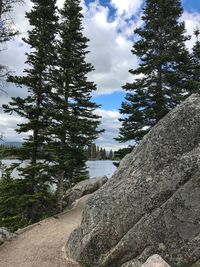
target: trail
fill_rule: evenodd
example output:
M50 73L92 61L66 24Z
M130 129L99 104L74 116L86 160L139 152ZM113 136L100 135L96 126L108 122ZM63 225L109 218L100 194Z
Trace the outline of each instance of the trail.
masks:
M9 242L7 242L0 247L0 267L79 267L75 264L66 260L63 250L64 245L71 232L80 224L82 212L85 203L89 196L86 196L79 200L75 207L71 210L61 214L57 216L57 218L52 217L42 221L33 226L29 227L28 229L17 236L16 238Z

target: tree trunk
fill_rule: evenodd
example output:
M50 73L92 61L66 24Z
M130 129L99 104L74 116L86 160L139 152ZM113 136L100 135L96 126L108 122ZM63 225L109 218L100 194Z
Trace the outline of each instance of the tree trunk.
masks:
M62 171L58 177L57 180L57 203L58 211L61 212L63 211L63 203L64 187L64 171Z
M0 0L0 20L1 20L3 8L3 0Z

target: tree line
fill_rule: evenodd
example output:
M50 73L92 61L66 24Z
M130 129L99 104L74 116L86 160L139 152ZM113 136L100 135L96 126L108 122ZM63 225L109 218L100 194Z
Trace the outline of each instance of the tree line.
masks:
M93 145L87 147L85 150L86 155L88 160L116 160L115 154L113 150L108 151L104 148L100 147L95 144L91 144Z
M94 143L92 144L84 149L84 150L86 157L87 160L117 160L116 153L111 148L109 151L104 148L100 147ZM0 159L16 159L16 155L18 154L18 150L22 144L23 143L11 142L11 144L0 144ZM29 159L28 157L27 160Z
M6 159L6 158L10 159L15 158L16 153L17 155L17 150L18 148L14 146L12 146L2 145L4 144L0 145L0 159Z

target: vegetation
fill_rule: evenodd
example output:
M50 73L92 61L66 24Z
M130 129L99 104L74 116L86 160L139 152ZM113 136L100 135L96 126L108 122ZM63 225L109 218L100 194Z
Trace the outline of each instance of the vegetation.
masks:
M196 41L193 48L192 52L190 56L191 61L189 71L190 83L190 87L191 87L193 92L196 93L200 92L200 42L199 40L200 32L199 28L196 28L195 32L194 30L194 34L196 37Z
M28 89L28 95L24 98L14 96L8 105L3 105L4 111L8 113L14 112L27 120L22 124L18 125L17 133L30 133L23 144L18 150L18 159L22 162L29 158L27 166L18 166L17 169L20 175L21 198L23 201L17 202L20 210L23 210L23 224L32 223L55 212L61 211L63 207L62 200L65 189L88 177L86 169L86 159L84 147L91 144L98 135L97 127L99 123L99 117L92 113L98 106L91 101L91 92L96 89L95 83L87 81L87 73L93 70L92 66L84 61L85 59L88 39L82 35L82 18L80 1L65 1L64 8L60 11L61 21L59 25L57 15L56 0L40 1L42 0L33 1L32 10L26 15L32 28L28 33L28 38L24 40L31 48L26 61L29 67L24 70L24 76L9 76L8 81L13 83L20 88L25 85ZM4 184L8 183L11 191L17 191L16 183L12 178L6 179L2 176L2 194L4 194ZM56 185L56 192L52 192L52 185ZM59 38L54 38L59 34ZM0 205L4 203L3 199ZM3 218L7 216L2 214Z
M49 107L49 96L51 88L51 82L50 78L52 69L54 64L54 45L53 45L57 31L57 24L58 18L56 15L56 11L55 0L43 1L39 0L34 2L34 5L31 11L26 15L32 28L28 33L28 38L23 40L33 49L27 56L27 63L29 67L24 70L24 76L9 76L8 81L14 83L19 87L26 86L28 89L28 94L26 98L17 97L13 97L9 105L3 105L5 112L9 113L14 112L26 119L25 123L19 125L17 132L20 133L25 133L32 132L23 144L19 151L18 155L20 160L23 161L29 158L30 160L26 166L18 168L21 177L24 177L24 183L22 184L25 199L27 199L26 204L26 218L27 222L35 222L41 217L41 213L38 207L43 205L43 200L49 199L49 195L48 192L52 181L48 174L48 156L46 152L46 131L49 121L46 115L46 111Z
M138 57L140 61L139 68L129 71L134 77L134 83L128 83L123 87L127 92L126 98L121 107L120 112L123 115L121 119L122 125L119 136L116 140L123 142L131 141L138 143L149 130L172 109L183 100L191 93L189 89L191 85L187 71L190 65L189 53L185 46L185 41L189 39L185 34L185 24L179 20L183 12L180 0L147 0L142 18L144 23L141 27L135 30L135 34L138 36L138 40L134 43L132 53Z
M28 195L27 192L29 191L30 181L22 178L14 179L11 174L14 168L15 168L15 164L14 164L8 168L1 163L0 170L2 174L0 181L0 227L8 227L12 231L22 228L32 223L32 221L28 213L29 212L28 208L30 204L30 200L32 199L34 204L36 203L31 195ZM43 198L37 203L39 205L34 205L34 210L35 214L40 214L43 216L37 217L41 219L49 216L55 214L56 210L55 204L55 199L53 194L50 189ZM39 192L37 196L34 197L39 197Z
M106 149L98 146L96 144L92 144L92 145L87 147L87 149L85 149L85 153L88 160L115 160L116 158L114 153L112 149L110 151L106 151Z
M12 26L12 22L11 17L10 19L8 15L12 10L13 6L15 3L24 2L21 0L0 0L0 45L4 44L9 41L18 34L18 30L17 32ZM0 64L0 86L1 91L3 89L2 84L5 79L6 75L8 74L8 70L7 67ZM0 51L1 53L1 49Z
M55 175L55 181L57 185L58 207L62 211L62 201L64 189L82 180L89 178L86 166L86 159L84 151L84 147L90 145L97 137L100 132L97 128L100 123L99 118L101 118L93 113L98 106L91 100L92 92L96 90L96 85L92 82L88 81L87 77L89 72L93 71L93 65L86 63L87 47L88 40L83 34L82 20L83 16L81 12L80 0L66 0L63 8L60 12L61 16L61 21L59 27L59 37L56 50L57 54L57 67L53 73L53 84L54 90L51 94L51 103L52 107L48 112L48 117L52 119L47 131L49 137L48 144L49 153L51 153L51 160L53 163L50 173Z
M21 219L22 218L21 213L17 208L18 207L17 203L21 196L20 191L20 187L19 180L14 181L11 177L11 170L4 166L0 160L0 171L1 175L0 180L0 227L3 226L9 227L11 230L15 230L20 227L24 225ZM0 42L1 46L15 37L19 33L12 26L12 22L8 15L12 9L15 3L23 2L20 0L0 0ZM0 65L0 90L3 91L3 84L9 72L6 66ZM8 156L10 157L13 152L10 151L10 147L2 146L1 144L0 149L0 158ZM0 134L0 141L4 137Z
M18 148L13 146L1 145L0 146L0 159L8 159L6 158L10 159L14 158L14 160L17 156L18 152Z
M133 146L128 146L130 147L127 147L120 149L119 150L114 152L114 159L119 161L123 159L128 153L131 153L134 148ZM119 167L120 162L114 162L113 164L117 167Z

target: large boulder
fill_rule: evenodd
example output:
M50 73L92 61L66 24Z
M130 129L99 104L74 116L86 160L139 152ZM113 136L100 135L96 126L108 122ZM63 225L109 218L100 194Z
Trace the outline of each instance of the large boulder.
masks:
M77 200L84 196L88 194L90 194L96 191L105 184L108 180L109 179L105 176L101 176L103 177L97 177L81 181L73 187L67 191L64 197L64 200L65 206L69 206L70 205Z
M122 266L125 262L137 261L143 263L152 255L158 254L172 266L181 267L187 267L191 266L200 259L200 95L193 95L171 112L157 124L131 154L126 156L113 176L106 184L89 199L83 212L81 226L72 233L66 245L66 251L68 256L79 262L90 266L113 267Z

